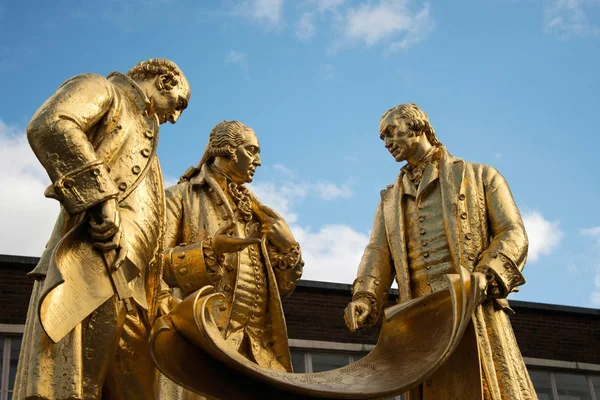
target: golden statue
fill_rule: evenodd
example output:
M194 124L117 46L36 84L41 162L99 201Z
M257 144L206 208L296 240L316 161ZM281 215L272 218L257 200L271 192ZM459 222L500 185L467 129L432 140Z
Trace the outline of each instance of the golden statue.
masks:
M61 202L61 210L53 232L39 263L31 274L36 280L28 310L13 399L151 399L156 397L157 375L147 344L151 327L158 310L161 289L167 288L162 280L164 201L163 179L156 152L160 124L176 121L187 106L190 96L190 87L184 74L175 63L164 59L151 59L135 65L126 75L114 71L106 78L93 74L78 75L68 80L36 111L27 129L27 137L34 152L46 170L53 183L44 194Z
M353 300L345 310L345 319L350 330L374 324L379 320L386 302L386 295L395 277L399 287L399 303L405 303L449 288L444 276L462 268L485 277L483 288L487 298L475 309L469 329L450 358L431 376L408 394L409 400L448 399L523 400L537 398L514 336L508 316L512 312L506 299L507 295L526 282L521 273L526 260L528 241L522 220L505 179L493 167L467 162L452 156L438 140L426 114L416 104L403 104L388 110L382 117L379 125L380 137L397 162L407 161L396 182L381 192L381 201L376 211L370 241L363 255L353 287Z
M254 130L237 121L222 121L213 128L205 151L198 166L189 168L176 186L167 189L164 278L169 285L180 289L186 296L207 285L212 285L224 298L213 310L220 331L229 345L250 360L266 368L281 371L292 371L286 328L280 297L289 295L295 288L302 274L303 263L299 246L283 218L274 211L261 203L244 184L252 182L255 171L261 164L259 143Z

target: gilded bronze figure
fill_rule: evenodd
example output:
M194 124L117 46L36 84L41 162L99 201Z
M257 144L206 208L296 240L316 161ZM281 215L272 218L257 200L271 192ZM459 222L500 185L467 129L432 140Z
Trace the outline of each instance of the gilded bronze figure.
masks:
M278 371L292 371L285 321L280 297L288 295L294 290L302 274L303 263L299 246L283 218L273 210L261 203L245 185L253 180L254 173L261 164L259 143L254 130L237 121L222 121L210 133L208 144L198 166L188 169L176 186L167 189L167 201L164 274L166 283L182 290L186 296L207 285L212 285L216 292L223 295L223 301L215 303L214 316L223 337L230 346L250 360L266 368Z
M114 71L107 78L94 74L79 75L69 79L43 104L33 117L27 129L27 137L34 152L46 170L52 182L44 194L61 202L61 209L54 230L39 263L30 275L36 278L28 312L13 399L150 399L156 396L156 372L147 345L150 329L159 309L160 290L166 288L162 279L164 200L163 178L156 152L160 124L167 122L175 123L187 105L190 97L190 87L181 69L173 62L163 59L151 59L135 65L126 75Z
M446 276L462 268L485 277L483 288L486 298L473 314L471 329L475 334L466 333L451 358L422 384L408 394L410 400L481 398L488 400L537 399L507 316L512 312L505 297L526 282L521 272L526 261L528 241L521 217L505 179L494 167L464 161L451 155L438 140L427 115L416 104L403 104L390 109L382 116L379 126L380 137L397 162L407 161L396 182L381 192L381 201L376 210L370 241L363 255L353 287L353 300L346 309L345 318L350 331L378 322L386 300L386 295L395 277L399 287L399 303L405 303L448 288Z

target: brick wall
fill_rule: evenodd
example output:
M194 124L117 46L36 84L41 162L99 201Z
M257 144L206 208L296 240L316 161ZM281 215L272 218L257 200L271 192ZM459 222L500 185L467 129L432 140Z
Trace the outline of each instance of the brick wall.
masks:
M517 314L510 318L522 353L526 357L600 364L600 310L513 301L511 305ZM351 343L376 343L380 325L353 333L346 328L343 319L343 311L351 298L349 285L303 281L291 296L283 300L283 304L290 338ZM25 275L36 265L37 259L32 257L0 256L0 323L9 324L24 324L30 295L34 282ZM390 302L395 302L395 296L390 296Z

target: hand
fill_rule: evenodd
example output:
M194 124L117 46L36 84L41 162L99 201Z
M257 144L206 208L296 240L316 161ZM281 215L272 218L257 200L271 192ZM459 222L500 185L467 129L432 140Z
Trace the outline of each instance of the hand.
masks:
M344 314L344 319L347 326L350 330L352 332L356 331L358 328L362 327L366 319L372 311L371 305L368 299L362 298L352 301L346 308Z
M218 256L227 253L235 253L240 251L250 245L262 243L260 239L255 237L242 238L231 236L228 233L232 232L235 226L232 222L226 226L219 229L215 234L212 241L212 246L214 253Z
M278 249L283 252L287 251L291 247L296 244L296 242L289 227L285 221L280 215L270 208L262 204L258 207L263 214L261 220L261 229L263 234L266 234L270 242Z
M479 290L483 297L482 302L484 302L492 298L498 298L500 295L500 291L498 283L495 274L486 268L480 271L476 271L472 273L474 277L475 276L479 286Z
M121 223L118 204L116 199L112 198L104 201L92 209L90 213L89 228L89 232L93 242L94 247L105 253L115 250L117 254L115 259L110 267L115 271L122 265L126 258L129 247L120 228Z

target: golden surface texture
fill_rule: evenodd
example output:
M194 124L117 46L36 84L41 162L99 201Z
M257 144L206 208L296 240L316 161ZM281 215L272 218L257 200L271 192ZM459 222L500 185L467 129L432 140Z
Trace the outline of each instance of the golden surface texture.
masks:
M244 185L251 181L255 170L260 164L260 146L253 130L236 121L223 121L212 130L208 144L199 166L190 168L177 185L167 189L167 195L164 276L168 284L188 295L207 285L211 285L222 296L220 301L211 303L213 316L222 337L230 347L251 361L268 369L292 372L286 325L280 298L291 293L301 278L303 263L299 248L284 220L275 212L262 204Z
M151 351L160 370L167 376L189 389L213 399L261 399L265 398L300 399L329 398L364 399L395 395L413 387L442 365L461 342L461 337L474 337L470 316L481 300L481 276L472 276L464 270L459 274L448 275L448 289L387 309L378 343L374 350L362 359L345 367L327 372L294 374L275 371L258 365L236 352L223 338L213 319L213 303L221 301L222 295L214 292L211 286L202 288L179 304L171 313L157 320L153 328L151 340ZM463 398L473 400L481 399L479 385L464 387Z
M445 289L444 274L461 268L486 276L485 301L475 309L472 318L475 333L472 339L466 335L458 350L444 366L408 395L409 400L470 398L459 395L467 385L477 385L485 400L516 400L537 398L522 358L507 315L511 311L505 297L525 282L521 272L526 261L528 241L523 223L508 186L502 175L493 167L464 161L451 155L438 140L426 114L414 104L404 104L388 110L380 120L380 137L397 162L407 161L394 184L381 192L381 200L376 211L370 241L363 255L353 287L353 301L346 310L347 324L351 330L377 322L388 291L394 279L398 281L400 305Z
M36 280L26 321L13 398L18 399L146 399L156 397L156 370L151 361L147 345L150 327L156 316L162 281L164 198L163 178L156 152L159 124L169 121L174 123L187 105L190 94L187 80L177 65L165 59L153 59L138 64L125 75L115 71L106 78L93 74L80 75L67 80L36 112L27 128L27 139L53 183L44 194L61 202L61 210L55 228L39 263L31 274Z

